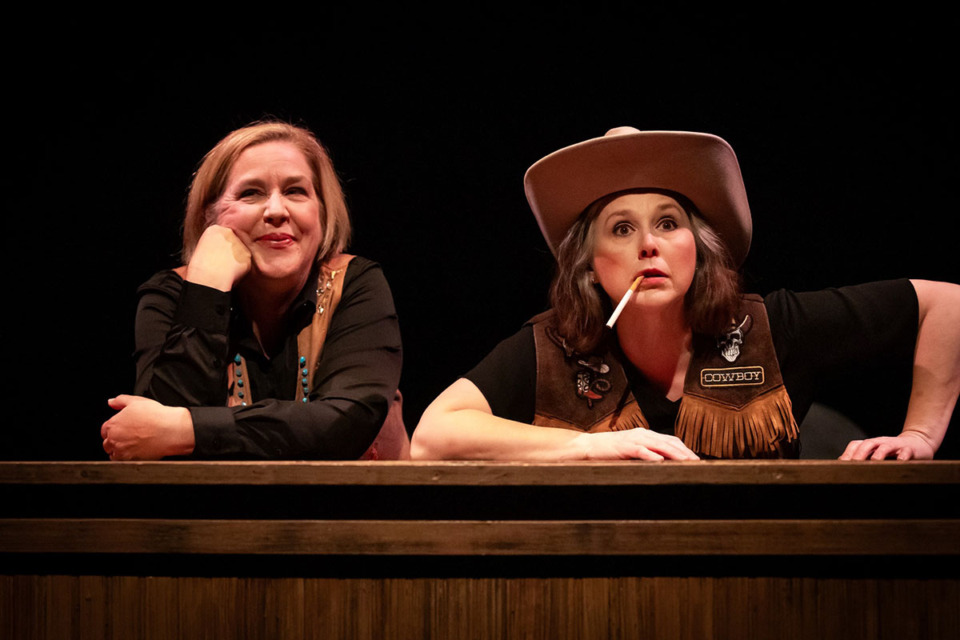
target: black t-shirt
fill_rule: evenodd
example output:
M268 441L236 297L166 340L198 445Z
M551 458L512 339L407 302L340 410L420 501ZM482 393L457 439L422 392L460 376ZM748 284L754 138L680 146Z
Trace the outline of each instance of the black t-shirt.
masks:
M915 347L919 312L916 293L909 280L896 280L804 293L779 290L766 296L764 301L785 386L791 398L795 418L801 422L813 401L825 388L859 379L879 371L909 372ZM464 377L474 383L485 397L494 415L529 424L534 420L536 391L536 354L532 325L527 324L517 333L503 341ZM625 358L620 358L633 393L653 429L672 434L680 403L669 400L646 380Z
M263 354L246 318L232 303L232 294L182 280L173 270L160 272L140 287L135 336L137 378L134 392L168 405L189 407L193 421L196 443L194 458L347 459L358 458L375 439L399 383L402 356L399 328L390 290L378 264L356 256L347 267L341 301L335 309L307 403L294 401L299 378L297 333L311 321L317 302L315 273L290 307L286 338L268 358ZM254 402L247 407L227 407L227 364L239 352L246 360L246 374Z

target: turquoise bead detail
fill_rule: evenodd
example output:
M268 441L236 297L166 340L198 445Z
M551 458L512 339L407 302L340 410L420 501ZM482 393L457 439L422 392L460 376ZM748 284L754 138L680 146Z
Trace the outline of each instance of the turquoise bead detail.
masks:
M243 389L244 385L243 374L243 368L244 362L240 354L238 352L233 359L234 364L235 388L236 397L239 401L240 406L245 407L249 405L245 399L245 393Z
M306 356L300 356L299 361L299 365L301 368L301 379L300 381L302 389L302 396L303 394L302 403L308 403L309 385L309 370L307 366Z
M238 352L233 359L235 366L234 371L236 391L236 396L240 401L241 406L247 406L248 404L245 399L246 395L243 389L245 385L243 378L243 359ZM300 356L298 361L301 368L301 372L302 376L300 381L303 394L302 403L308 403L309 385L309 370L306 364L306 356Z

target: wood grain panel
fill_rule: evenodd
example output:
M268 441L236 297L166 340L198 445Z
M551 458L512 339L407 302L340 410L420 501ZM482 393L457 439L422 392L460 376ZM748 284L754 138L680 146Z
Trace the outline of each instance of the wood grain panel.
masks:
M960 461L895 462L877 463L801 460L785 461L717 461L641 463L637 461L556 463L426 462L379 461L375 462L96 462L74 463L36 462L0 462L0 484L92 484L255 485L424 486L600 486L686 484L763 485L856 484L960 484Z
M960 520L749 520L490 521L268 520L56 519L0 519L0 551L10 553L155 553L220 554L527 555L881 555L960 555Z
M960 631L957 612L960 606L955 580L940 580L829 579L774 577L748 577L474 578L398 580L340 579L181 578L177 606L171 606L170 583L147 577L105 577L106 587L89 590L89 582L75 576L50 576L51 580L9 575L0 581L4 599L14 587L20 607L2 609L0 628L17 640L75 637L118 638L371 638L469 638L517 637L559 640L570 638L837 638L955 639ZM107 594L106 599L83 597L92 592Z
M0 463L6 512L0 515L0 638L187 638L627 638L960 638L960 500L960 463L712 462L698 463L493 464L484 463Z

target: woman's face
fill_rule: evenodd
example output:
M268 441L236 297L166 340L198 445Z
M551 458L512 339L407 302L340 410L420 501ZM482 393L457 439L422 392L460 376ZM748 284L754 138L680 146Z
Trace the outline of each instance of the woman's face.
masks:
M596 278L613 303L617 304L635 279L642 274L644 277L633 300L633 305L650 307L677 304L682 306L684 297L692 283L696 266L696 246L689 216L674 198L658 193L628 193L613 199L601 210L593 224L593 264Z
M218 213L216 222L233 230L252 253L251 277L288 288L301 287L310 271L317 255L323 233L320 217L321 203L314 187L313 173L302 152L292 142L276 141L259 144L243 151L230 171L223 194L215 205Z

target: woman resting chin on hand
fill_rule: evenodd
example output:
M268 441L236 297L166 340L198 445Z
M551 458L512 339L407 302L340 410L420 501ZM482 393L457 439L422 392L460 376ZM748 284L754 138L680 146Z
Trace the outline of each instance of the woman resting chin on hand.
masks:
M407 452L397 393L401 364L400 335L390 290L378 265L366 259L342 253L350 234L350 223L339 182L327 153L310 131L281 122L265 122L231 132L205 156L191 186L184 226L183 267L158 273L139 289L135 352L137 375L134 395L122 395L108 402L118 413L102 424L103 449L115 460L152 459L188 455L198 458L345 459L364 457L404 457Z

